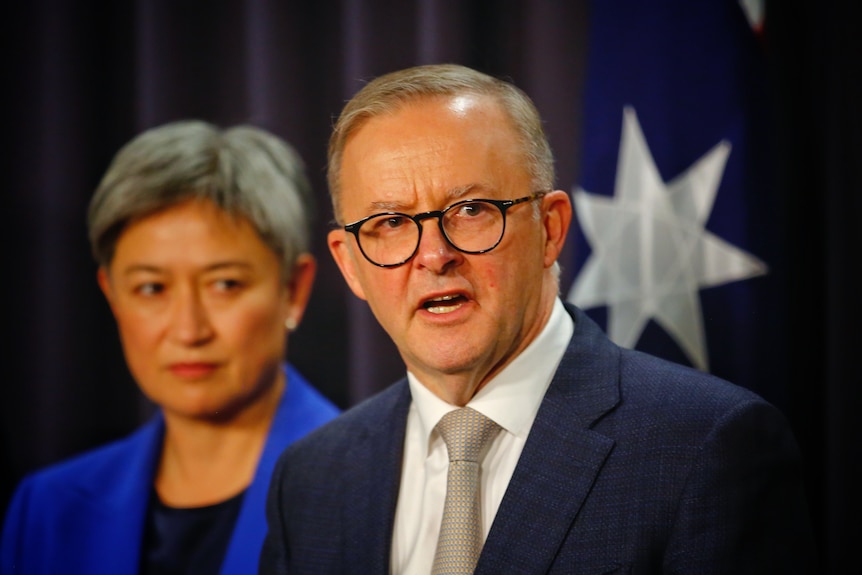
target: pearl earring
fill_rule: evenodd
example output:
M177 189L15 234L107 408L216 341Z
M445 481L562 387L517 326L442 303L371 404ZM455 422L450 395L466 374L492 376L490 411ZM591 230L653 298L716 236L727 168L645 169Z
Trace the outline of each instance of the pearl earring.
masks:
M295 319L291 317L288 317L285 321L285 326L288 331L294 331L297 327L297 323Z

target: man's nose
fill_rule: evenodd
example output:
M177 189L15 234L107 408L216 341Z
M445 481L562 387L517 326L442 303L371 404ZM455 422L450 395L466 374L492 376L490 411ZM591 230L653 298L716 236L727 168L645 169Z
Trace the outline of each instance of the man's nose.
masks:
M442 272L463 259L463 253L453 246L444 235L440 226L439 219L431 217L419 222L422 231L415 259L416 264L438 273Z

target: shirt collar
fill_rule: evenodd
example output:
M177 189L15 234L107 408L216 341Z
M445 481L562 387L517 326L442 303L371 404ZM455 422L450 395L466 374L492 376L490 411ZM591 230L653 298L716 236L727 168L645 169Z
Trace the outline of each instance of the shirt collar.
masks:
M534 341L518 356L478 392L467 405L491 419L511 434L525 438L534 419L541 402L574 331L574 323L559 298L556 298L549 320ZM445 414L457 408L441 399L425 387L409 370L407 374L414 408L418 415L423 438L426 445L430 445L429 438L435 426Z

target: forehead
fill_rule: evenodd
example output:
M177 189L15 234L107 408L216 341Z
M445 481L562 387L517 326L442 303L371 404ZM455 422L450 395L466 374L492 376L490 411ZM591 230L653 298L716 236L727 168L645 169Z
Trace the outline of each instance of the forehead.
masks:
M351 134L344 149L341 171L342 202L347 216L358 215L376 205L391 203L395 207L437 203L458 194L458 190L479 189L503 197L529 186L529 176L517 134L508 117L491 97L478 95L456 95L427 97L406 103L393 112L372 118Z
M118 238L112 266L138 265L145 262L161 266L169 266L173 264L188 264L209 265L208 260L267 257L271 251L259 236L252 224L244 217L231 215L208 201L189 200L131 221L124 229Z

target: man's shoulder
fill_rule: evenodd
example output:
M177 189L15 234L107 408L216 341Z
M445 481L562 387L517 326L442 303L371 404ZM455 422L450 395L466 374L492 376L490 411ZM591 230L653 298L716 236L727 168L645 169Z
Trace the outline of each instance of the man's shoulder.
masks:
M293 444L289 449L296 452L311 450L316 452L349 449L354 442L367 440L369 436L388 434L393 432L393 425L405 418L410 401L409 388L405 378L391 385L374 395L355 405Z
M629 393L646 398L663 394L672 394L680 402L692 401L697 403L710 402L724 403L761 402L765 401L754 392L711 373L634 350L625 349L620 354L620 377L621 385L628 389Z
M575 335L559 366L558 373L573 375L581 380L590 379L590 384L608 391L617 387L627 401L642 399L648 401L657 394L676 393L682 401L688 400L697 401L706 398L721 402L762 401L755 393L734 383L698 369L677 363L646 353L616 345L581 309L566 303L566 308L575 320L577 326Z
M293 505L302 505L314 498L319 502L335 496L342 489L350 489L353 483L363 481L381 465L380 461L388 460L401 452L405 430L406 418L410 403L409 388L405 379L356 405L286 448L277 462L272 481L281 485L280 493L293 500Z
M620 432L625 431L638 437L648 436L658 429L656 436L670 442L679 441L696 443L703 441L717 430L729 427L755 434L780 430L784 433L789 430L786 419L780 410L753 391L706 372L633 350L623 350L620 355L619 386L620 401L606 423Z
M659 422L673 428L681 426L709 426L718 419L737 410L761 410L774 411L776 408L752 391L708 372L615 344L578 308L566 306L576 319L577 331L559 366L555 380L560 395L572 398L581 410L587 410L586 405L592 406L591 414L597 418L608 414L611 421L616 421L625 427L636 427L641 419L650 426Z

